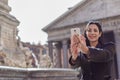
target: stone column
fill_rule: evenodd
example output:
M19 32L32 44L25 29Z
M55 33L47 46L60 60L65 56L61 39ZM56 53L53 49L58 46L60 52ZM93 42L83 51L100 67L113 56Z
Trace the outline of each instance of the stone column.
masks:
M62 43L58 42L55 44L56 56L56 62L55 60L56 64L55 67L57 68L61 68L62 67L61 58L61 44Z
M63 40L62 42L63 54L63 66L64 68L68 68L68 49L67 51L68 47L67 40Z
M117 66L118 70L117 68L118 75L117 73L118 76L117 76L120 80L120 31L114 31L115 39L116 47L115 45L116 48L116 52L117 62Z
M53 44L50 40L48 43L49 53L49 55L51 59L52 63L53 61Z

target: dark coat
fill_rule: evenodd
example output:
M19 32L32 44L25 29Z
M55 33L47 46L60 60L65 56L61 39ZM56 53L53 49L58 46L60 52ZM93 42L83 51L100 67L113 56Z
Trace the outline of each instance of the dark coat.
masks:
M77 67L81 67L84 80L112 80L110 79L111 77L111 73L110 75L111 68L114 58L115 51L115 47L113 43L109 43L102 45L98 44L96 47L96 48L89 47L89 53L90 51L89 55L89 59L85 54L81 53L80 53L76 60L73 61L72 58L72 56L70 57L69 62L72 66Z

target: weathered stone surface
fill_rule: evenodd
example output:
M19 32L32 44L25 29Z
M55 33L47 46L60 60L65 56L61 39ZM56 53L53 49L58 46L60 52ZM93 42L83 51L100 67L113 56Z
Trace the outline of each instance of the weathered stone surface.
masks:
M0 0L0 11L2 11L6 13L10 12L11 10L11 9L8 5L8 0Z
M22 46L20 42L20 39L18 35L18 31L17 26L19 25L19 21L13 16L8 13L12 10L11 9L8 5L8 0L0 0L0 65L10 66L19 67L31 67L29 66L33 64L31 63L28 64L30 65L27 65L27 61L31 62L30 61L32 60L28 59L30 60L27 59L28 56L26 56L26 53L29 53L27 52L31 53L30 50L27 50L23 47Z
M10 67L0 66L0 80L78 80L77 74L78 76L79 72L78 71L71 69L66 69L52 68L22 68Z
M43 54L45 55L41 55L40 58L39 67L42 68L52 68L54 66L48 54Z

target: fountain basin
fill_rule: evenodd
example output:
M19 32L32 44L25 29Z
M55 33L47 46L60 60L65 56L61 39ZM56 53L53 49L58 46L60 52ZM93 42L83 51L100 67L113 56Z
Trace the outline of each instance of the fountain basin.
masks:
M4 66L0 66L0 80L78 80L77 74L78 76L79 72L73 69L69 69L57 68L22 68L12 67Z

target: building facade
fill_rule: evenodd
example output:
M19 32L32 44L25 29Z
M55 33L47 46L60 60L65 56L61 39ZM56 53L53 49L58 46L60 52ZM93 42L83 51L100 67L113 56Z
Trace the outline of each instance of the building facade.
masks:
M57 46L56 47L57 56L57 62L58 66L55 67L67 68L69 67L68 60L68 59L70 55L69 47L70 43L70 29L74 27L77 27L81 29L81 32L83 32L88 21L93 20L100 21L103 27L103 29L105 37L107 37L105 41L112 41L116 43L116 48L115 61L113 65L113 74L115 78L120 78L120 57L119 51L120 52L119 46L120 48L120 5L120 0L82 0L81 2L71 8L55 20L48 25L43 28L43 32L44 30L48 35L48 36L49 54L52 59L53 57L53 45Z

